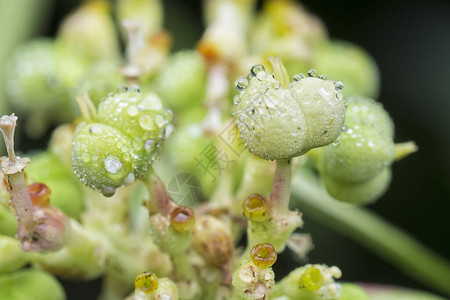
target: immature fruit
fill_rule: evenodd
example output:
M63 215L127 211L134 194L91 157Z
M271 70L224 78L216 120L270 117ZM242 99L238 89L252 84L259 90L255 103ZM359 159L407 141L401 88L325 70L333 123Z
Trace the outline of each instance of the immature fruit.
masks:
M144 272L135 277L135 289L143 292L147 294L149 294L155 291L158 287L158 279L154 273L146 272Z
M163 108L161 101L156 94L148 93L141 93L138 87L134 86L129 89L123 87L117 94L111 93L99 104L96 123L81 123L74 134L72 153L72 163L75 173L83 183L92 188L100 191L106 196L113 196L117 187L132 184L136 178L141 178L145 173L148 167L158 156L160 147L164 141L171 133L173 128L170 123L172 115L171 111Z
M287 159L304 154L311 149L327 145L334 141L340 134L345 115L345 103L341 93L342 83L324 80L325 76L317 76L316 70L311 70L306 78L303 74L296 75L291 83L281 82L266 72L262 65L254 65L249 76L240 78L236 82L236 87L239 92L239 96L235 98L233 114L243 142L248 151L255 155L268 160L281 159ZM275 60L275 66L280 66L281 62ZM286 72L286 79L289 80Z
M343 128L343 132L333 145L328 146L323 149L323 155L320 168L324 184L330 194L339 200L355 203L364 204L374 200L381 196L388 187L391 177L390 166L394 159L393 127L391 119L379 103L364 97L352 97L347 100L348 106L346 120L346 124Z
M157 77L154 83L155 89L164 101L167 106L174 109L186 109L200 105L203 101L205 92L206 72L206 65L204 60L198 52L192 51L183 51L174 54L162 68Z
M28 115L26 127L28 134L37 137L43 133L50 124L54 123L71 121L72 115L70 108L70 100L69 90L79 79L84 71L85 63L80 57L58 49L51 40L42 39L29 42L21 46L16 50L7 66L7 72L8 76L5 76L5 89L9 101L13 109L16 113L20 113Z
M277 258L277 254L275 249L271 244L265 243L263 244L258 244L253 247L251 251L250 256L252 260L255 265L261 268L266 268L270 267L275 263Z

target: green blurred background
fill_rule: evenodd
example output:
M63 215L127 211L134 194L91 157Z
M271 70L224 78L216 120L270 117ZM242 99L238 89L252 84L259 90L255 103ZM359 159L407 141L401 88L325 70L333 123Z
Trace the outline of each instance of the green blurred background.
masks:
M381 71L381 93L379 99L393 118L396 128L396 142L413 140L419 145L419 152L393 166L393 180L387 194L369 208L393 223L407 231L424 244L450 260L450 67L450 1L382 1L304 0L302 4L325 22L331 38L350 41L362 47L373 56ZM311 233L316 247L309 256L308 262L337 265L342 269L345 281L371 282L384 283L428 290L351 240L316 222L306 214L304 232ZM19 10L10 9L13 0L0 0L0 29L2 40L0 44L0 65L8 60L11 50L8 45L16 40L21 40L38 35L53 36L63 17L80 3L76 0L43 1L33 0L14 0L23 2L23 8ZM174 50L192 48L201 36L203 29L201 14L201 2L192 0L163 0L166 12L165 26L174 36ZM65 284L69 299L93 299L99 289L99 280L91 283ZM17 143L22 151L44 149L50 132L42 140L34 140L24 137ZM280 257L276 267L278 274L284 274L294 267L290 252L286 251ZM26 29L22 35L13 34L17 14L23 14ZM33 19L32 14L39 9L44 17Z

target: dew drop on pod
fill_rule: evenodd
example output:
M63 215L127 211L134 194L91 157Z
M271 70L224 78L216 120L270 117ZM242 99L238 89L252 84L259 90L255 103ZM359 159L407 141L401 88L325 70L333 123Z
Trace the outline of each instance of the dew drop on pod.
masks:
M300 74L294 76L292 82L289 82L289 78L280 58L269 58L276 72L284 72L284 76L278 76L276 80L273 75L267 72L262 65L253 65L249 76L239 78L236 82L236 87L240 94L235 99L233 112L236 124L240 132L241 138L249 152L261 158L269 160L287 159L304 154L311 149L327 145L331 143L340 135L345 116L345 102L341 93L342 83L329 80L323 75L319 76L315 70L311 70L307 76Z
M172 116L171 111L163 108L162 103L158 96L152 93L141 93L138 87L121 88L118 93L110 93L99 105L96 120L86 121L79 125L74 136L72 151L72 164L75 172L82 182L89 187L100 191L106 196L113 196L117 187L129 185L139 178L143 177L148 167L158 156L160 146L174 129L170 123Z
M334 144L323 148L323 155L319 168L326 188L329 194L339 200L361 204L366 204L380 197L385 191L390 183L391 175L390 166L394 159L393 124L389 116L384 110L381 104L369 98L358 96L347 99L348 106L345 125L343 127L343 132Z

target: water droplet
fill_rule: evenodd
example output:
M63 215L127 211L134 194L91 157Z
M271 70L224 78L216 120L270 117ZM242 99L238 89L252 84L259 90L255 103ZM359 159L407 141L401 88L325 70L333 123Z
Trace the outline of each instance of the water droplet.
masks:
M145 130L152 130L155 128L153 120L150 116L146 115L141 115L139 118L139 125Z
M91 158L89 154L87 153L82 153L81 158L84 163L85 163L89 162Z
M122 182L123 185L126 186L131 185L135 180L135 176L133 172L130 172L124 179Z
M250 71L251 75L256 76L260 72L265 72L265 70L264 66L260 64L257 64L253 66Z
M109 155L104 161L104 166L107 172L112 173L110 174L115 174L119 171L122 166L122 164L120 160L115 157L111 155Z
M372 142L374 141L368 141L368 146L372 148L376 145Z
M327 131L324 131L322 135L323 138L325 139L329 137L329 135Z
M334 146L332 147L338 147L340 143L338 140L334 140L336 141L333 141L332 145Z
M157 126L161 128L162 127L167 123L166 119L161 114L157 114L155 117L155 122Z
M241 99L240 98L238 95L235 95L233 99L233 102L236 107L240 102Z
M342 82L340 81L335 81L334 83L336 91L338 91L339 92L343 90L344 86Z
M305 76L303 73L299 73L299 74L293 76L293 81L296 81L297 82L306 77Z
M276 81L275 81L271 83L271 86L272 88L277 90L281 88L281 86L280 82Z
M132 116L132 117L137 115L138 113L138 108L134 105L132 105L128 107L127 110L128 115Z
M163 108L162 103L158 96L154 94L152 94L143 99L138 105L138 109L142 111L149 110L159 111L160 110Z
M235 85L237 90L241 92L245 90L248 87L249 83L246 77L241 77L235 81Z
M173 116L173 112L169 109L164 109L164 114L167 120L167 122L170 122L172 120Z
M166 139L171 136L174 130L174 125L170 124L169 123L166 127L165 133L165 137L164 138Z
M120 94L121 93L124 93L128 91L128 87L126 86L120 86L118 90Z
M109 98L113 98L114 97L114 93L110 92L108 95Z
M292 97L291 92L288 90L284 90L283 89L282 94L284 98L288 98Z
M341 128L342 133L343 132L347 132L348 130L348 126L346 125L342 125Z
M259 72L256 76L256 78L260 81L266 80L267 76L267 73L263 72Z
M321 101L322 99L321 95L317 94L316 93L313 97L313 100L317 103Z
M343 94L339 92L338 92L335 97L336 97L337 100L342 100L343 98Z
M150 152L154 150L156 146L155 140L149 139L144 142L144 147L147 152Z
M327 80L327 75L323 74L322 74L318 76L318 78L323 80Z
M101 134L102 132L102 128L100 126L96 125L92 125L89 130L91 134Z
M255 77L251 74L248 74L247 77L246 77L249 82Z
M130 85L129 91L131 92L135 92L140 93L140 88L136 85L132 85L131 87Z
M103 186L101 190L101 193L106 197L110 197L114 195L116 191L116 188L111 186Z
M324 81L322 85L321 86L321 92L326 95L330 95L331 94L334 92L334 86L332 82L330 81Z
M309 70L307 74L308 74L308 77L317 77L318 75L317 71L314 69L310 69L312 70Z

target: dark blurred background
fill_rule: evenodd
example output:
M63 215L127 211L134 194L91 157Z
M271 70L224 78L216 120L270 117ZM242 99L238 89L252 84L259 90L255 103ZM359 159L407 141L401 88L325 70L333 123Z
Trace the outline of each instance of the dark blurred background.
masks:
M393 118L396 128L396 142L415 140L420 150L406 159L394 164L392 184L385 196L369 208L406 231L435 251L450 260L450 60L450 1L380 1L306 0L301 3L324 21L331 38L350 41L362 47L373 56L381 72L381 93L379 99ZM390 284L428 290L351 240L318 223L306 215L304 231L311 233L316 247L309 256L309 262L340 266L343 272L345 281L373 282ZM163 0L166 11L165 25L174 37L174 50L193 47L202 34L201 2L192 0ZM60 22L79 2L75 0L55 1L49 12L47 21L41 33L50 36L54 35ZM78 299L83 295L88 299L94 298L99 286L97 281L88 286L75 284L67 285L68 294L73 293L73 299ZM282 273L287 272L287 266L294 267L288 253L281 256L278 268L283 268ZM39 141L27 141L30 148L43 148L47 145Z

